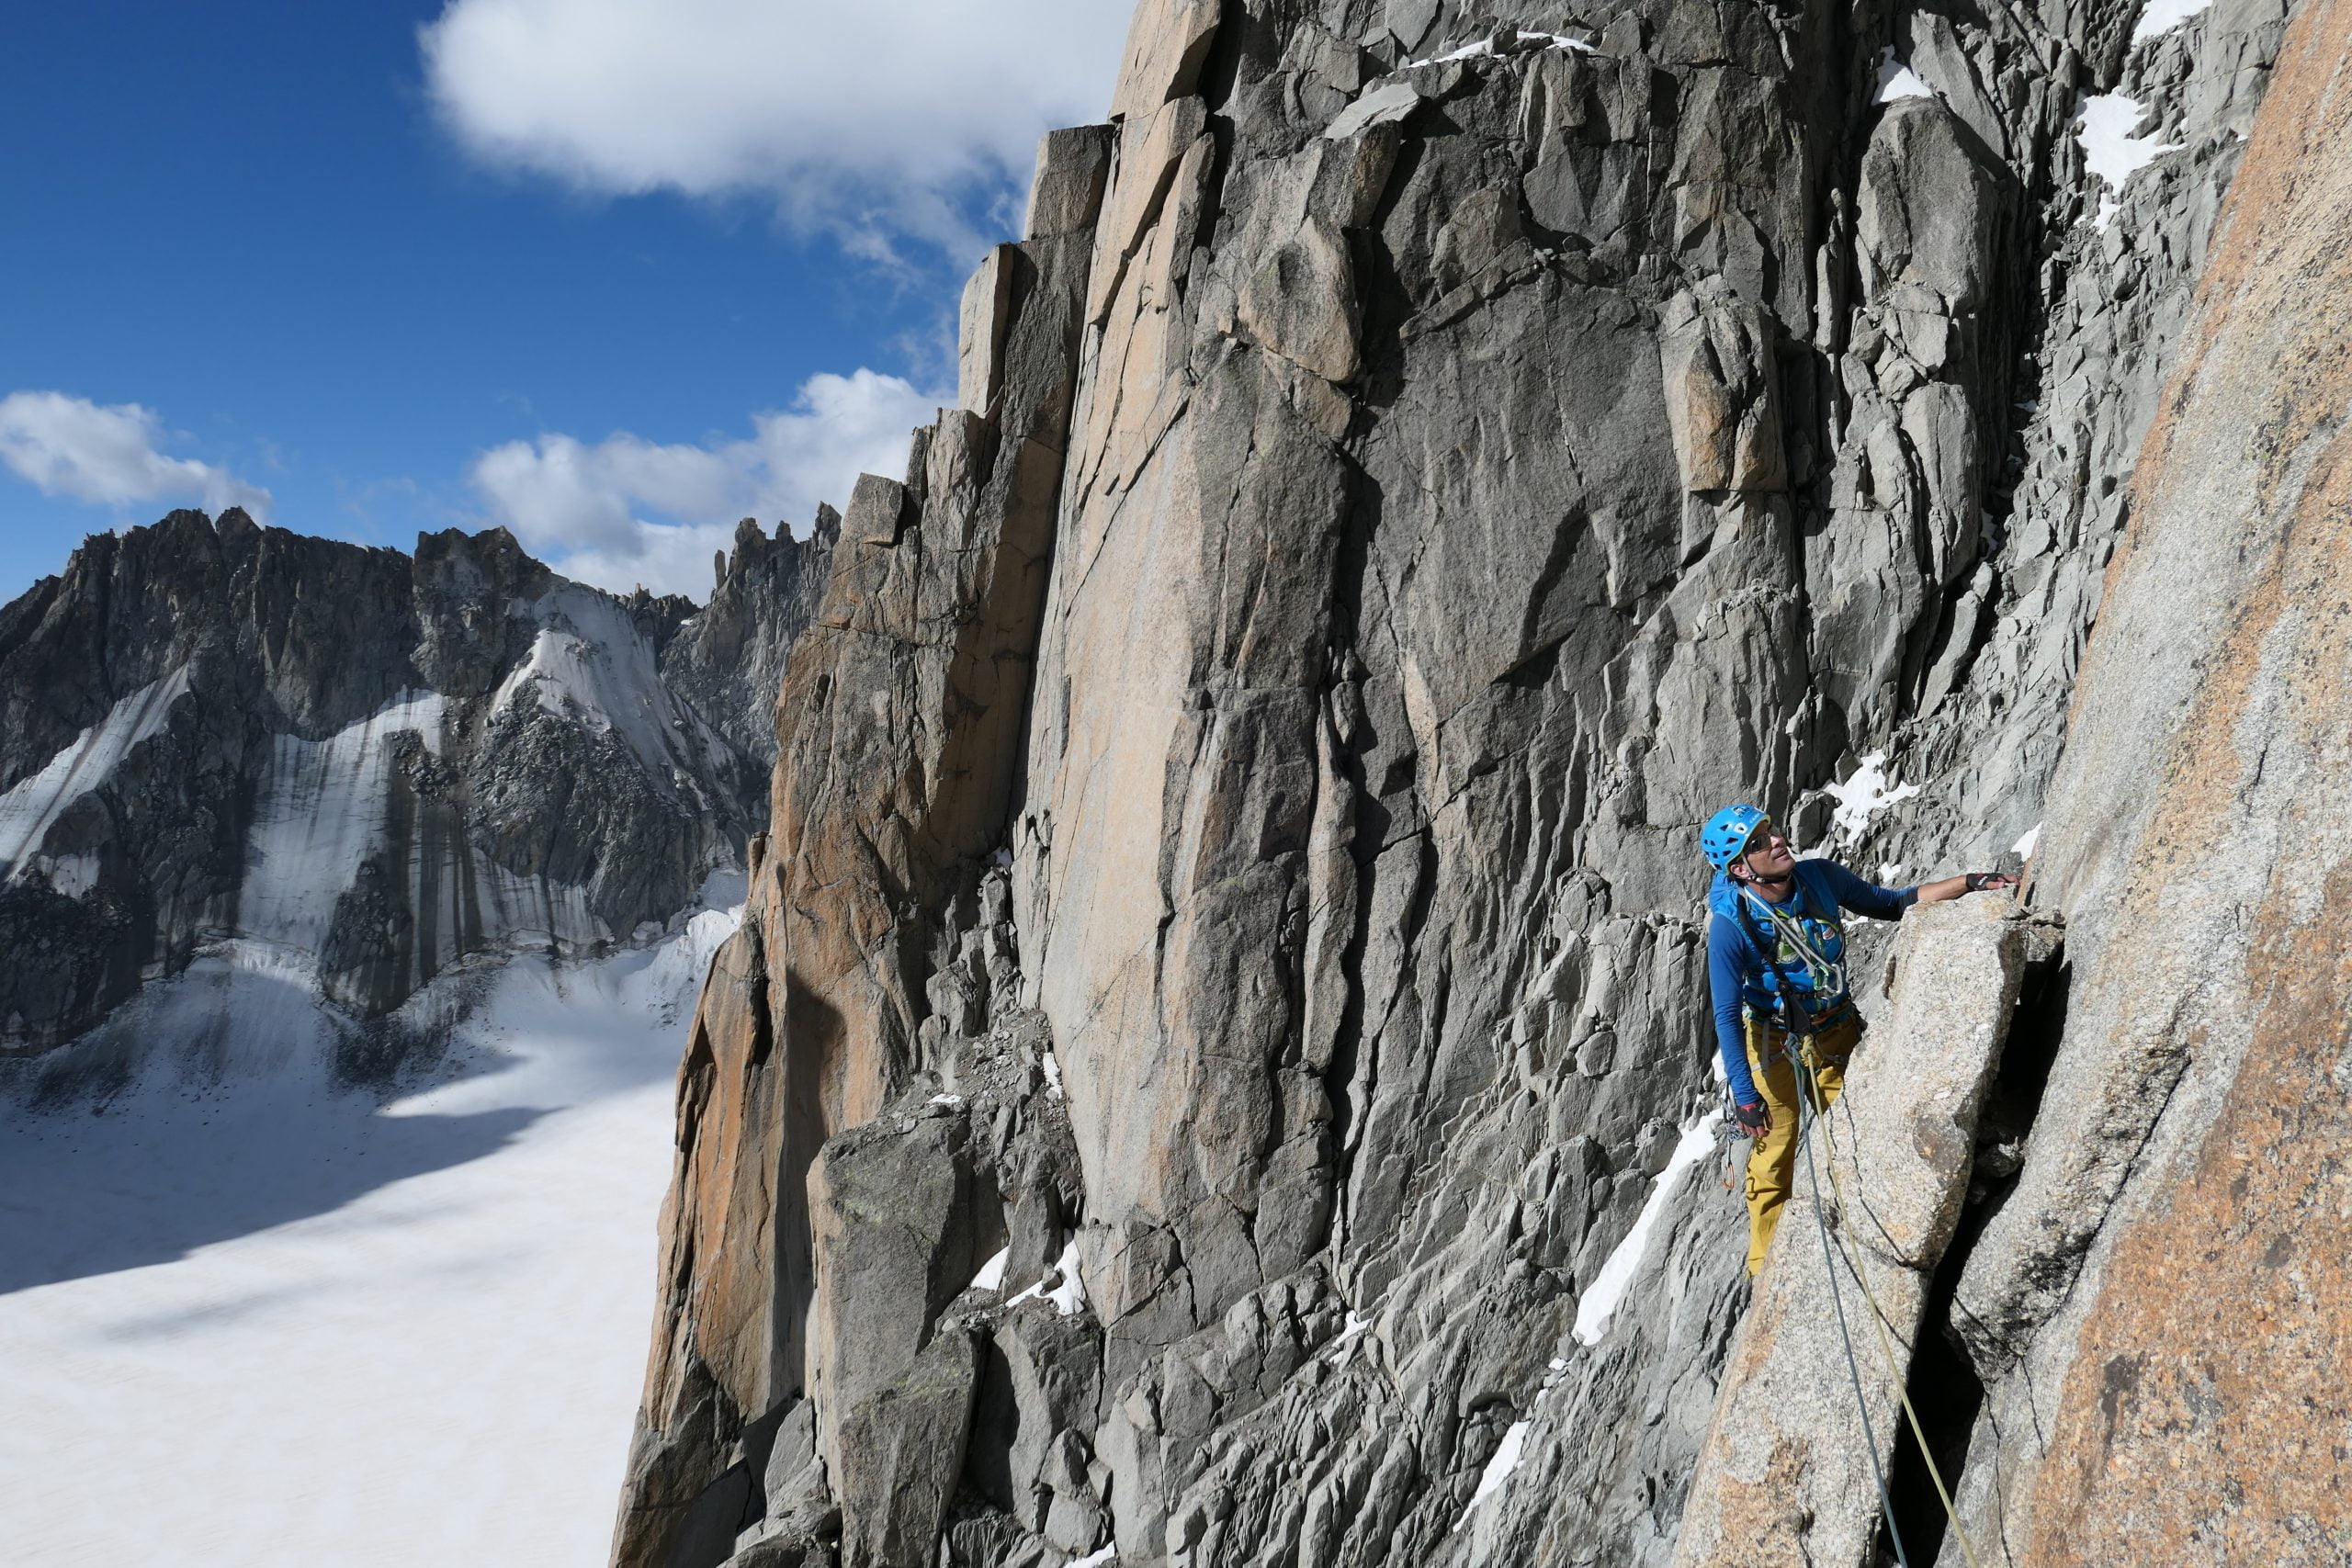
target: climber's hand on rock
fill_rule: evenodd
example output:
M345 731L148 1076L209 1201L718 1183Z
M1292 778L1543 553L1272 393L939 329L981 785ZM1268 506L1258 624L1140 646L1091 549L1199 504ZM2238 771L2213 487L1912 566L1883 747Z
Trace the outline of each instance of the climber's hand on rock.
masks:
M1770 1131L1771 1123L1769 1107L1761 1101L1735 1106L1735 1120L1741 1132L1751 1138L1759 1138Z
M1997 872L1973 872L1964 874L1965 891L1970 893L2012 888L2018 886L2018 879L2015 874Z

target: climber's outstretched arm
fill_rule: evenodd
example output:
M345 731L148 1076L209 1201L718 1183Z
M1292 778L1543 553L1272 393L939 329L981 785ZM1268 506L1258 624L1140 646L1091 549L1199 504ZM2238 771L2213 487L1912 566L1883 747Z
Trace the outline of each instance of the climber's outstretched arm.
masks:
M1916 903L1929 904L1955 899L1968 893L1985 890L2008 889L2016 886L2018 879L2013 874L2003 873L1969 873L1921 885L1917 891Z

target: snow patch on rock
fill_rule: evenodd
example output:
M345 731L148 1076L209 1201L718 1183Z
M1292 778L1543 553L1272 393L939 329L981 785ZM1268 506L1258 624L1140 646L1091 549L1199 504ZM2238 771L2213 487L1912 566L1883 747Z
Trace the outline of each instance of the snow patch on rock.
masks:
M1878 85L1872 102L1882 105L1910 98L1931 98L1938 96L1927 83L1907 66L1899 62L1892 47L1882 50Z
M1054 1304L1060 1316L1074 1315L1085 1301L1079 1268L1078 1244L1074 1237L1068 1241L1052 1271L1061 1280L1053 1290L1047 1291L1042 1279L1009 1300L1008 1307L1034 1298L1041 1298Z
M1501 1491L1509 1477L1521 1461L1525 1443L1532 1424L1532 1418L1521 1418L1510 1427L1484 1470L1464 1513L1457 1520L1453 1528L1457 1532L1468 1523L1472 1513L1481 1502Z
M2210 8L2212 0L2149 0L2135 24L2130 41L2135 47L2167 32Z
M1682 1175L1706 1158L1713 1147L1722 1115L1718 1111L1706 1112L1686 1127L1634 1223L1579 1300L1572 1334L1580 1344L1592 1347L1602 1338L1644 1258L1649 1240L1679 1187Z
M2181 144L2159 141L2154 136L2141 137L2132 134L2145 118L2146 107L2138 101L2119 92L2083 98L2078 110L2076 140L2083 150L2086 170L2108 186L2093 221L2095 229L2104 232L2119 208L2121 190L2132 176L2161 156L2180 150Z
M1919 784L1898 784L1885 770L1886 753L1875 752L1862 759L1858 768L1845 782L1827 784L1825 791L1839 803L1833 816L1833 832L1849 838L1859 837L1867 828L1871 818L1884 809L1921 793Z
M1418 69L1463 62L1476 58L1491 57L1497 53L1494 38L1488 37L1426 59L1408 62L1404 69ZM1568 50L1587 54L1598 53L1595 45L1566 34L1517 29L1515 36L1519 48L1536 47Z
M1010 1250L1009 1247L1000 1249L985 1262L971 1282L970 1288L991 1292L1001 1291L1010 1257Z
M28 854L38 852L54 824L69 807L109 780L133 749L163 732L172 708L188 690L188 668L184 666L118 701L99 723L90 728L37 773L23 780L0 797L0 867L12 881Z

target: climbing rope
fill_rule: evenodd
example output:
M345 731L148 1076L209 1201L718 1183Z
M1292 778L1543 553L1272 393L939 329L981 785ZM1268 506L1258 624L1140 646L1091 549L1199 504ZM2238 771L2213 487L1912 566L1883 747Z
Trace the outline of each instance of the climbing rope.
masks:
M1877 1453L1877 1448L1837 1277L1829 1234L1820 1200L1820 1183L1815 1168L1811 1133L1820 1121L1812 1102L1819 1091L1814 1083L1809 1064L1804 1064L1805 1077L1798 1097L1801 1109L1813 1113L1803 1118L1798 1143L1804 1152L1809 1174L1814 1174L1814 1213L1822 1245L1835 1313L1865 1441L1867 1457L1900 1568L1912 1568L1895 1524L1892 1497Z
M1898 1560L1909 1568L1894 1518L1892 1502L1879 1465L1837 1279L1837 1264L1841 1262L1860 1289L1868 1305L1883 1357L1922 1459L1969 1568L1981 1568L1949 1489L1930 1451L1923 1424L1907 1392L1907 1381L1888 1331L1887 1318L1864 1274L1840 1245L1832 1261L1828 1229L1823 1211L1819 1171L1815 1168L1811 1134L1819 1125L1829 1145L1825 1161L1842 1221L1851 1211L1837 1169L1835 1134L1828 1130L1831 1120L1820 1104L1821 1094L1812 1062L1800 1055L1795 1063L1804 1076L1799 1104L1808 1114L1799 1136L1814 1182L1813 1205L1823 1245L1836 1313L1870 1452L1872 1467Z
M1837 1275L1840 1260L1860 1286L1871 1313L1881 1351L1921 1456L1969 1568L1981 1568L1948 1488L1929 1450L1923 1425L1909 1396L1905 1371L1894 1354L1886 1317L1860 1269L1838 1247L1833 1250L1823 1209L1819 1172L1815 1168L1812 1129L1826 1120L1810 1049L1813 1026L1804 1004L1783 987L1784 1002L1800 1025L1783 1037L1793 1075L1799 1078L1800 1141L1813 1181L1813 1206L1825 1253L1825 1265L1845 1354L1888 1532L1902 1568L1911 1568L1894 1516L1892 1498L1879 1460ZM1842 986L1843 965L1834 965L1807 941L1800 924L1750 894L1752 900L1807 964L1809 979L1817 979L1824 968ZM1838 1175L1833 1134L1823 1133L1832 1143L1827 1162L1843 1224L1850 1211ZM1776 956L1751 928L1750 936L1773 970L1786 979Z

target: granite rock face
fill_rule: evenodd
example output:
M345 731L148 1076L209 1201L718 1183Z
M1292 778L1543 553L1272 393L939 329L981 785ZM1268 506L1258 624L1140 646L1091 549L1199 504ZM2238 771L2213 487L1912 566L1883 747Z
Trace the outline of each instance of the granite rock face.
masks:
M958 408L919 436L908 476L861 482L816 619L784 671L773 836L756 848L750 914L707 988L684 1068L652 1356L615 1541L618 1565L742 1563L1662 1564L1672 1559L1743 1308L1739 1203L1714 1178L1698 825L1725 800L1760 798L1810 846L1894 884L2024 853L2043 817L2084 649L2148 481L2131 478L2225 250L2268 221L2221 214L2281 117L2342 115L2340 96L2262 107L2290 17L2281 0L2229 0L2138 42L2130 9L1636 4L1595 11L1426 0L1144 0L1104 126L1055 133L1042 147L1025 238L989 256L963 297ZM2093 879L2036 894L2092 934L2065 966L1995 963L2006 1040L1947 1084L1969 1110L1925 1121L1901 1371L1970 1509L2056 1518L2017 1488L2007 1361L1950 1342L1954 1297L2049 1324L2041 1213L2080 1213L2082 1150L2046 1152L2087 1038L2068 1006L2102 962ZM1857 932L1871 1035L1857 1080L1901 1084L1908 1024L1872 981L1884 942ZM1917 1451L1891 1450L1896 1521L1923 1561L1943 1528ZM2287 524L2205 496L2236 582ZM2091 800L2051 808L2041 853L2080 855L2124 818ZM2345 210L2285 152L2253 209ZM2181 714L2150 692L2113 758L2159 756ZM2126 176L2096 136L2122 94L2154 164ZM2317 5L2294 23L2316 82L2346 67ZM1875 1504L1839 1487L1854 1561L1871 1560ZM2165 636L2154 589L2114 661ZM2302 457L2323 425L2269 424ZM2308 1342L2341 1343L2344 1318L2317 1313Z
M2039 894L2076 909L2066 1031L2013 1194L1966 1262L1953 1316L1989 1389L1964 1498L1978 1537L1997 1536L2018 1562L2337 1562L2352 1551L2352 1506L2345 1494L2352 1411L2340 1371L2352 1322L2352 1180L2345 900L2352 880L2346 683L2352 515L2352 255L2343 241L2352 207L2352 6L2337 0L2301 10L2279 48L2277 78L2245 152L2164 404L2131 482L2131 514L2077 685L2035 879Z
M973 338L987 353L966 384L1001 389L984 411L958 407L916 435L906 481L862 478L844 517L824 599L789 660L777 710L780 746L770 835L753 842L744 924L717 957L680 1072L680 1165L663 1218L662 1305L616 1551L626 1561L662 1562L711 1477L745 1463L737 1434L820 1382L808 1369L829 1340L826 1323L810 1323L820 1275L812 1169L828 1139L871 1122L922 1072L941 1073L949 1040L968 1040L1017 990L1008 876L993 861L1013 796L1077 371L1081 295L1112 148L1107 133L1066 131L1045 143L1029 239L997 253L1006 287L983 291ZM890 1558L929 1554L931 1534L895 1521L852 1526L853 1537L888 1543ZM832 1446L849 1412L836 1406L820 1424ZM980 1145L1001 1150L1012 1134L992 1129Z
M518 948L580 953L621 942L691 905L713 872L740 867L747 839L763 826L773 750L743 719L767 704L760 672L778 670L829 558L830 537L772 543L749 522L708 611L680 599L621 598L558 578L502 532L424 536L413 557L264 529L233 509L218 519L177 512L153 526L91 538L67 567L0 612L0 938L23 962L0 977L0 1037L13 1087L48 1094L131 1070L123 1042L74 1044L143 986L210 964L313 990L348 1027L349 1072L374 1077L432 1047L431 1028L401 1015L420 988L473 958Z

